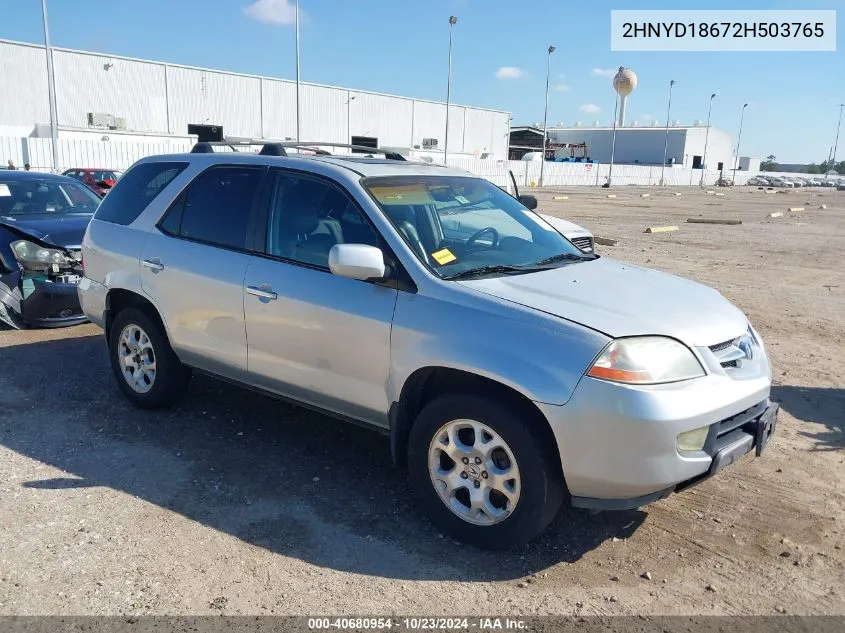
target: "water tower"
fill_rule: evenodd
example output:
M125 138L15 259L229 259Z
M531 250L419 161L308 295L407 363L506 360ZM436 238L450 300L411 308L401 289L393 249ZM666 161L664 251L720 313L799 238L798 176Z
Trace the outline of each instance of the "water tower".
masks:
M636 73L630 69L620 66L618 71L613 79L613 86L620 98L619 114L617 123L619 127L623 127L625 119L627 100L628 95L630 95L637 86L638 80Z

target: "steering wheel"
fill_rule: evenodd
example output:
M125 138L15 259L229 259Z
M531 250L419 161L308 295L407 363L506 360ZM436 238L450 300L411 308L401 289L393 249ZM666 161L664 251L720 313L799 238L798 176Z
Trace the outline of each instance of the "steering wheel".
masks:
M500 237L498 232L495 228L491 227L485 227L478 231L473 234L465 243L465 247L469 247L480 238L483 234L490 233L493 237L492 248L498 247Z

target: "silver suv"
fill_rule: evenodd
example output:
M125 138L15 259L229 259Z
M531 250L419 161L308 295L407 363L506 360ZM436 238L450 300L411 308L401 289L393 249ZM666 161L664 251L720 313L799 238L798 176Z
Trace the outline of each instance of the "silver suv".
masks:
M104 329L115 379L124 395L139 407L170 406L186 391L193 368L389 433L394 462L407 467L423 508L448 533L485 547L502 548L520 544L545 529L564 502L588 509L636 508L705 479L754 449L759 456L775 427L777 406L769 401L771 371L763 342L741 312L713 289L673 276L580 251L542 218L495 185L457 169L392 159L321 155L260 155L228 152L148 157L135 164L106 197L88 228L83 243L84 276L78 291L85 315Z

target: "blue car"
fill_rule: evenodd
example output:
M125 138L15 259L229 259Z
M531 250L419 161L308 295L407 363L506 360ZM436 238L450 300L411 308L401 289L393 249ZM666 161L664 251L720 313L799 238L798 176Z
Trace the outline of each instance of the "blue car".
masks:
M87 320L81 310L77 293L77 286L82 275L81 244L84 233L101 199L88 188L69 177L32 172L5 170L0 172L0 321L16 329L31 327L57 327L78 324Z

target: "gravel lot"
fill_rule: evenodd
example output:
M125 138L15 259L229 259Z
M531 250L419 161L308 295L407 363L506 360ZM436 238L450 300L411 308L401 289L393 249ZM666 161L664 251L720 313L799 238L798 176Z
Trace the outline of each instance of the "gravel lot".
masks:
M50 331L0 332L0 614L478 614L845 614L845 356L845 193L816 188L773 195L751 188L705 191L617 188L613 190L575 189L540 194L542 208L621 242L599 250L603 255L676 273L714 286L744 310L767 342L775 370L773 397L783 406L777 435L761 459L748 458L700 486L637 511L595 514L567 509L538 541L517 552L487 554L443 538L418 510L403 474L391 468L387 439L381 436L199 375L179 408L162 412L138 412L119 397L99 330L89 325ZM742 219L740 226L687 224L685 219L698 216ZM648 235L645 227L677 224L679 232Z

